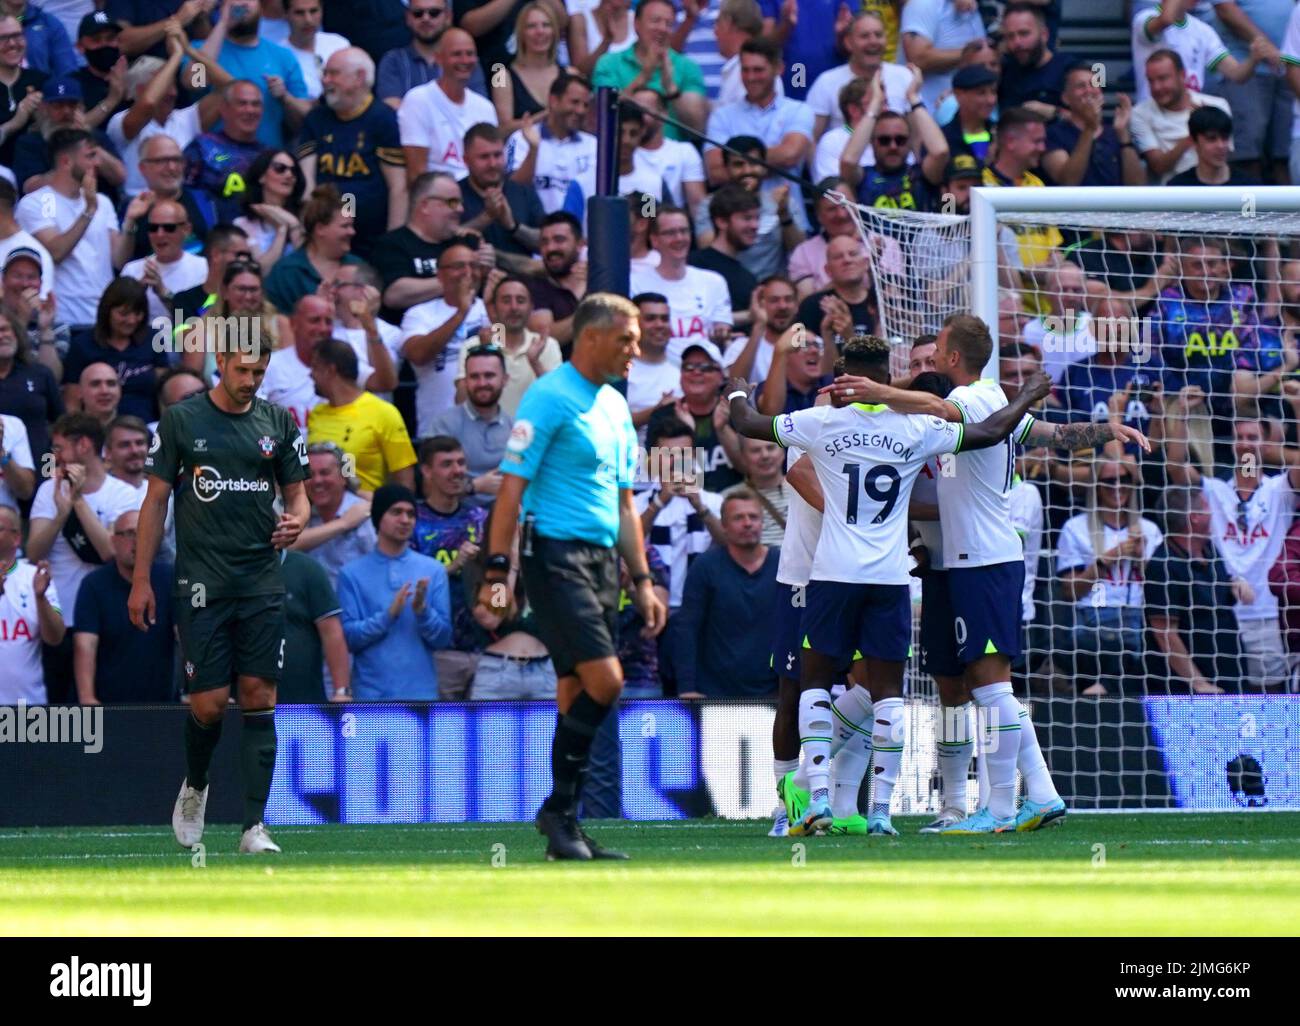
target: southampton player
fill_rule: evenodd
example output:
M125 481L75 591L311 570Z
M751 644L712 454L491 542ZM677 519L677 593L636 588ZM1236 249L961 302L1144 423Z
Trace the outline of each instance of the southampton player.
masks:
M1025 571L1022 542L1012 523L1009 500L1014 477L1015 442L1075 451L1115 438L1150 448L1142 433L1122 425L1097 424L1045 425L1025 415L1002 447L954 458L939 475L937 492L942 528L942 551L950 632L931 631L925 640L927 663L938 681L962 681L960 693L939 694L946 711L956 709L972 699L985 712L998 741L985 753L990 789L988 806L966 818L964 808L947 810L927 831L960 834L1032 830L1062 817L1066 809L1051 780L1027 712L1014 697L1009 667L1021 651L1022 594ZM937 341L936 369L957 384L946 400L922 391L906 391L848 375L827 387L832 397L861 396L899 411L929 414L959 425L1022 405L1023 391L1010 406L998 383L980 376L992 356L993 344L987 328L978 318L960 314L948 317ZM969 755L941 760L945 786L963 798ZM1017 764L1026 783L1026 799L1018 813L1014 793ZM924 598L933 605L944 601L943 587L935 581ZM945 725L958 726L960 714L945 711ZM958 745L962 738L941 736L940 740Z
M823 492L825 509L804 612L799 723L802 749L807 766L810 799L800 825L804 833L830 827L834 819L829 800L829 773L834 723L829 690L859 652L863 657L869 686L900 690L912 633L906 526L910 493L918 471L931 456L994 446L1008 435L1031 404L1047 393L1051 383L1044 377L1025 390L1017 401L985 422L965 425L931 417L911 417L855 402L851 389L842 391L830 407L817 407L768 419L750 407L738 380L730 388L732 420L740 434L804 447L812 459ZM885 340L867 336L852 339L844 348L846 372L882 383L889 381L890 346Z
M128 608L133 625L143 630L155 619L156 599L150 584L150 568L159 544L170 497L175 492L176 565L175 608L191 710L185 725L186 774L172 814L177 843L190 848L202 839L211 758L218 743L233 683L241 709L240 762L244 794L244 816L240 852L280 852L262 823L276 761L275 690L284 664L285 611L280 552L293 544L311 513L304 485L308 460L301 434L288 411L256 397L271 351L259 347L254 353L216 353L220 381L210 390L166 409L144 466L150 481L138 524L138 553ZM274 503L278 486L285 511L277 517Z
M616 643L620 591L617 554L623 557L635 588L633 600L651 638L661 633L667 618L648 570L640 521L631 496L638 444L627 403L610 385L626 376L639 351L638 308L626 299L607 293L585 296L573 314L574 343L571 360L537 381L523 397L500 469L503 477L488 530L488 553L478 603L494 613L508 607L513 545L522 508L525 518L520 551L524 582L539 636L551 656L557 676L557 719L551 754L553 787L536 818L537 829L547 837L547 859L583 860L627 857L603 848L581 829L576 815L593 739L619 699L624 680Z

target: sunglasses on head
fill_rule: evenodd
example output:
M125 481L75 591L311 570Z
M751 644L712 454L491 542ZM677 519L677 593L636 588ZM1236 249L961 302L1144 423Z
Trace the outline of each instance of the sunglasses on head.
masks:
M256 261L251 259L237 259L228 264L226 269L226 273L232 276L236 274L250 272L260 276L262 272L261 264Z

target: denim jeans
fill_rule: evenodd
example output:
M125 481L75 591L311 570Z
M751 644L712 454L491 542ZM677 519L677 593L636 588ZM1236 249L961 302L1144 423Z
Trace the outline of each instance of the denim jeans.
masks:
M554 668L549 658L526 660L485 652L480 655L469 697L474 700L554 700L556 696L557 680Z

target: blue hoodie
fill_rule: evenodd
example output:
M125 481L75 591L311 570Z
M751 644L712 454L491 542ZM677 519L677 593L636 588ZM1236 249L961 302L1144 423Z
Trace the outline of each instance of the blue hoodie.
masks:
M432 701L438 699L438 678L433 662L434 650L451 648L450 596L446 572L440 561L408 549L395 558L376 550L344 565L336 583L347 645L354 658L352 682L354 696L357 701ZM424 577L429 579L425 610L418 618L413 610L415 584ZM388 608L404 583L411 583L410 596L395 620L389 617Z

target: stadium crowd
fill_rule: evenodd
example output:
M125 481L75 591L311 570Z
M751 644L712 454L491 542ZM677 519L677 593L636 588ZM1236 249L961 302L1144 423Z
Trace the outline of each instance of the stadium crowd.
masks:
M146 456L163 410L202 398L216 368L203 343L219 330L274 350L260 395L290 410L308 445L312 520L284 561L289 627L280 702L553 697L556 677L523 601L507 621L475 604L488 519L524 391L566 359L589 273L584 200L595 192L594 87L622 91L618 189L632 210L631 286L643 337L625 392L645 452L636 499L669 628L652 641L625 600L620 647L629 697L769 697L777 687L767 634L788 499L782 448L735 433L720 392L728 374L755 382L754 404L770 416L810 407L834 373L838 345L855 334L881 333L879 299L863 234L844 204L964 214L971 187L1300 182L1300 10L1288 0L1133 5L1134 92L1107 105L1095 61L1056 48L1061 0L1010 3L992 21L974 0L490 0L100 0L0 3L0 558L0 703L177 701L179 668L169 603L144 635L126 617ZM1012 501L1027 555L1025 680L1066 692L1286 690L1300 661L1299 370L1300 266L1282 244L1020 227L1004 246L998 339L1003 390L1046 368L1057 386L1038 415L1050 421L1120 420L1148 434L1154 451L1022 452ZM1138 317L1155 327L1149 359L1097 343L1096 323ZM910 375L933 369L934 338L904 339ZM153 567L157 595L173 594L167 548Z

